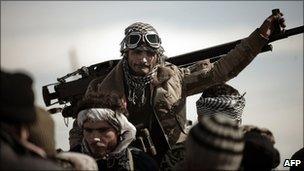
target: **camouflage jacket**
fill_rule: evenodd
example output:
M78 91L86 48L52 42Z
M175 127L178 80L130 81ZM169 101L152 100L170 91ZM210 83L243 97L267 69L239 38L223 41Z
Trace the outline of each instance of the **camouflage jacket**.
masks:
M181 68L169 63L159 67L155 79L150 86L153 93L153 107L162 125L171 145L183 140L179 137L184 137L181 129L184 128L186 121L186 97L202 92L206 88L215 84L225 82L238 75L254 58L260 51L263 46L267 44L267 40L259 35L258 30L256 30L247 38L246 38L232 50L216 62L212 64L212 68L207 72L197 68L199 65L188 68ZM124 82L124 78L122 66L122 60L117 65L108 75L103 81L97 78L91 82L87 90L86 94L103 92L108 91L114 91L122 97L124 101L128 101L126 99ZM70 138L70 144L73 146L73 143L71 144L71 136ZM132 111L128 112L132 115Z

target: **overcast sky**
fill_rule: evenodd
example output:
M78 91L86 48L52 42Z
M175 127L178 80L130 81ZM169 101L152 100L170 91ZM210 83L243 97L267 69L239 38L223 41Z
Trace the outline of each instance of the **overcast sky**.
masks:
M226 2L202 2L196 1L188 2L178 1L158 2L154 1L136 2L105 2L93 1L89 2L75 1L60 2L56 1L42 2L37 1L29 2L5 2L1 1L1 68L10 71L23 70L34 78L34 87L36 95L36 104L45 107L42 99L41 86L56 82L56 78L63 76L82 66L89 66L96 63L114 59L120 59L119 44L123 37L123 30L129 25L137 21L150 23L157 29L162 39L167 56L172 56L228 42L246 37L262 24L264 20L271 14L271 9L278 8L284 13L287 29L298 26L303 25L303 1L235 2L230 1ZM303 146L303 34L272 43L274 48L272 52L268 52L261 54L237 77L228 82L242 93L246 92L246 105L243 117L243 123L255 125L268 128L273 132L276 139L276 146L281 154L281 163L278 168L284 169L282 164L286 158L290 158L292 154ZM58 114L54 117L56 124L56 146L68 150L68 131L71 126L71 118L69 128L65 128L62 116ZM199 94L188 98L187 118L192 120L196 119L195 101L199 98ZM77 57L72 60L69 53L73 50Z

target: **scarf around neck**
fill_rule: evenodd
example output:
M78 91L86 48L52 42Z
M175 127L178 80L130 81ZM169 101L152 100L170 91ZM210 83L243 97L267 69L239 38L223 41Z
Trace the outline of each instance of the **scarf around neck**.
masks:
M126 57L125 58L124 56L122 65L123 67L123 72L125 76L125 80L127 84L127 88L128 98L127 96L128 101L139 107L143 106L146 102L146 90L147 86L149 86L152 81L153 77L156 73L156 71L157 67L155 65L154 69L147 75L145 76L136 76L131 73L130 74L130 69L127 62Z

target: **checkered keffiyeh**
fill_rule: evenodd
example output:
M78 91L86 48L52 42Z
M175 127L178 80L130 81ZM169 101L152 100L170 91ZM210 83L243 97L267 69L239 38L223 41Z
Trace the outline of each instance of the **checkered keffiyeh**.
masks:
M241 96L237 95L220 95L222 96L214 97L200 97L200 99L196 102L197 110L198 115L213 116L219 113L223 114L228 117L235 120L241 120L242 115L244 107L245 107L245 102L244 95Z
M137 23L134 23L126 28L125 31L125 35L127 35L132 32L139 32L143 34L149 31L152 31L158 34L155 28L149 24L140 22L135 22Z

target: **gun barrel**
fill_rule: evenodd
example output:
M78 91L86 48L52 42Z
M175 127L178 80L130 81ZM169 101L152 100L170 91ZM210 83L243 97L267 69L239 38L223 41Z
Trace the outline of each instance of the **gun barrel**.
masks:
M304 31L304 26L300 26L298 27L297 27L287 30L284 31L284 33L274 35L270 37L269 42L269 43L282 39L287 38L287 37L303 33Z
M183 64L189 63L193 63L202 60L207 59L225 54L229 52L232 49L238 44L242 41L240 40L236 40L238 41L235 41L227 43L212 47L204 49L191 52L175 56L172 57L167 59L167 61L178 66L185 65Z
M240 43L242 39L241 39L239 40L238 40L219 45L212 47L187 53L171 57L166 60L167 61L178 66L183 66L188 63L194 63L201 60L208 59L214 57L220 56L227 53L232 49L238 44ZM269 43L295 35L299 34L304 32L304 28L303 26L299 26L299 27L294 28L287 30L286 29L283 33L277 34L276 34L270 37L268 43ZM264 47L261 52L265 52L270 50L273 48L269 47Z

